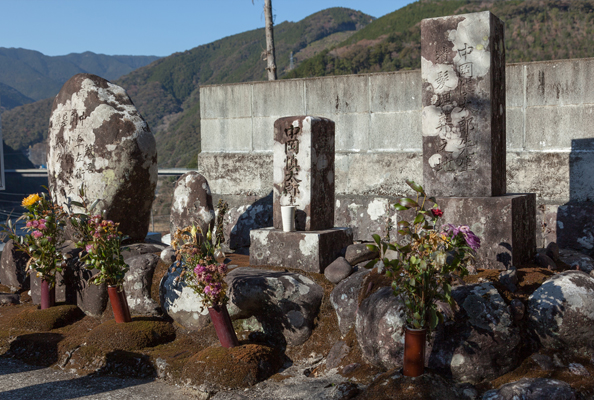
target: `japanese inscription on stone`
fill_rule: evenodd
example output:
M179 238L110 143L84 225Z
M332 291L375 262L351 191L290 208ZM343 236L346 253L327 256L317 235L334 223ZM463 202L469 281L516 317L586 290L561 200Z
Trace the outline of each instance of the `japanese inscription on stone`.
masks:
M433 194L448 196L489 196L505 194L505 177L495 176L505 170L505 96L496 96L500 86L505 87L504 63L495 62L504 60L503 45L503 35L502 22L488 12L422 20L422 55L423 103L422 116L424 180L428 190Z
M301 128L292 126L284 130L285 134L285 153L286 157L285 162L283 189L283 195L288 196L290 205L294 205L296 197L300 194L299 187L300 180L296 177L300 169L297 157L299 153L299 133Z

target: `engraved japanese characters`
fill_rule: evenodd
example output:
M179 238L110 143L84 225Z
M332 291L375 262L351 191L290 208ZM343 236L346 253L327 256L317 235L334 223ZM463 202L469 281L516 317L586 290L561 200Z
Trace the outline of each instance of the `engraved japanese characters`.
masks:
M280 118L275 122L274 131L274 196L273 213L274 227L278 229L282 228L280 207L292 205L296 207L296 229L305 231L329 229L334 226L334 122L325 118L306 116Z
M503 23L489 12L478 13L422 20L422 77L423 81L422 110L422 122L424 165L424 181L427 191L442 196L495 196L505 194L505 58L503 40Z

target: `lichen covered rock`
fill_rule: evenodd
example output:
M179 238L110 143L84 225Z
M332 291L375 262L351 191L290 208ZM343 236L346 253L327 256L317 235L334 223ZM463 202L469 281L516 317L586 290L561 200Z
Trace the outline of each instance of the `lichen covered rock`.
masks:
M130 312L134 315L149 315L156 316L161 314L160 305L151 298L151 288L154 272L160 258L158 255L150 253L139 255L125 259L130 268L126 274L124 280L124 287Z
M342 281L335 287L331 293L330 298L331 303L336 312L340 331L343 336L347 334L350 329L354 326L358 307L359 295L362 288L363 281L370 272L370 270L364 269L359 271L358 271Z
M323 289L313 281L305 276L293 273L261 270L247 267L233 269L225 279L228 285L230 302L228 308L233 319L241 319L255 317L262 326L265 334L278 339L282 336L288 345L297 346L302 344L310 337L313 327L313 322L319 310L323 295Z
M574 391L568 383L553 379L539 378L523 378L515 382L511 382L503 385L497 389L487 391L483 396L482 400L553 400L575 400L576 396Z
M78 187L84 183L89 200L101 199L96 210L105 210L105 218L120 223L120 230L133 239L144 239L148 231L150 213L157 181L157 156L155 139L146 122L137 110L124 89L97 76L89 74L77 74L66 82L54 100L49 127L48 173L50 192L58 204L67 205L70 199L80 201Z
M28 259L27 254L16 249L13 243L13 240L9 240L5 245L0 260L0 283L9 287L11 291L16 291L29 288L29 278L26 272L26 266Z
M160 302L163 312L185 328L192 330L199 330L207 326L211 322L207 308L202 302L201 298L187 285L183 279L178 279L181 273L181 268L176 268L172 265L168 270L167 274L161 279L159 291L160 298Z
M193 224L198 226L205 235L209 228L213 231L215 220L215 215L211 191L206 178L202 175L195 171L190 171L181 176L177 181L174 190L170 216L170 231L173 235L178 228L184 228Z
M457 381L475 383L487 379L493 379L514 369L519 361L519 347L521 338L519 329L515 324L509 307L493 285L488 283L460 286L452 291L452 295L459 307L453 319L439 325L428 353L428 367L432 368L451 377Z
M545 348L558 349L568 349L580 353L594 355L594 336L591 329L594 325L594 278L583 271L566 271L554 276L545 282L530 296L527 310L529 327L535 334L540 342Z
M404 305L400 299L394 296L390 287L383 287L362 301L356 313L356 320L355 327L358 341L364 358L373 365L388 370L401 367L404 348L404 329L406 322L404 311Z

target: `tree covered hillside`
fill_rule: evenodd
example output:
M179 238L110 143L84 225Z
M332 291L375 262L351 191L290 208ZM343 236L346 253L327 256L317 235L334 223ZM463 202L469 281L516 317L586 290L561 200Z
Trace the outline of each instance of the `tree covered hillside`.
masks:
M284 78L293 78L317 76L351 74L420 68L420 21L425 18L468 13L489 10L505 22L506 59L507 63L590 57L594 56L594 0L492 0L488 1L450 0L448 1L424 1L416 2L378 19L346 40L336 46L300 63L297 68L285 75Z

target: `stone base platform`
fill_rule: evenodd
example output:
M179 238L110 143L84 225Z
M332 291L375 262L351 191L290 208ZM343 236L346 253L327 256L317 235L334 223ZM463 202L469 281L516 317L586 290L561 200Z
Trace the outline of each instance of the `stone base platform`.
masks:
M308 272L322 273L327 266L339 256L341 249L353 243L353 233L351 228L334 228L326 230L285 232L274 228L265 228L261 229L255 229L250 232L251 243L250 248L250 265L264 265L297 268Z
M476 267L488 269L506 269L510 266L517 266L532 260L536 252L536 198L534 193L526 194L509 194L504 196L488 197L436 197L437 204L445 212L441 220L442 224L468 225L471 229L481 240L481 246L478 252Z

